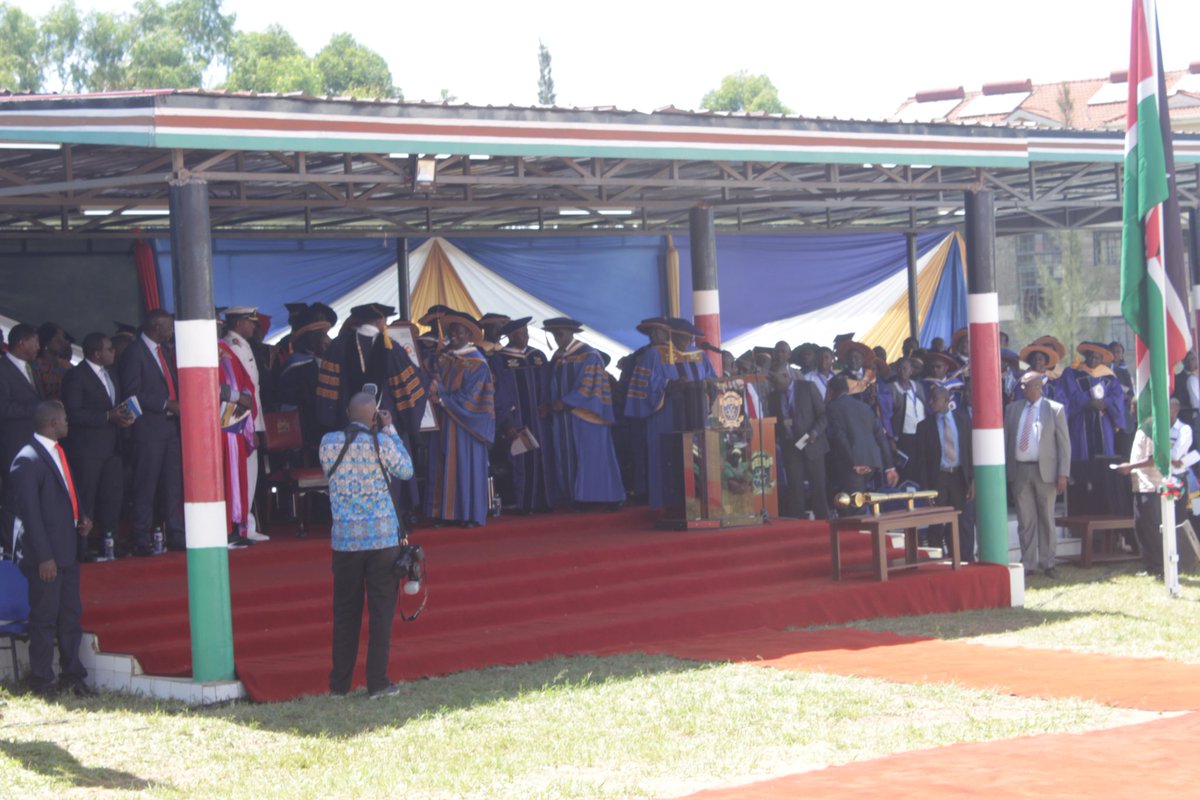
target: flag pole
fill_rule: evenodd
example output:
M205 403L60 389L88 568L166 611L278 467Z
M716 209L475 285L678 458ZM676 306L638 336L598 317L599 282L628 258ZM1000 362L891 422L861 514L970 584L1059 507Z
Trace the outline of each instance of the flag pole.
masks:
M1169 597L1178 597L1181 591L1179 581L1176 524L1176 503L1174 499L1165 494L1160 493L1161 511L1161 528L1163 543L1163 555L1164 583Z

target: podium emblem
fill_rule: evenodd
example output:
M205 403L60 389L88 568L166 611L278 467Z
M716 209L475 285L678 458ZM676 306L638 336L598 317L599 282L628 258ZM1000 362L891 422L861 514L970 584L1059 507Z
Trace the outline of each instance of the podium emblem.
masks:
M717 418L722 429L731 430L740 428L744 421L742 394L733 390L726 390L719 395L717 402Z

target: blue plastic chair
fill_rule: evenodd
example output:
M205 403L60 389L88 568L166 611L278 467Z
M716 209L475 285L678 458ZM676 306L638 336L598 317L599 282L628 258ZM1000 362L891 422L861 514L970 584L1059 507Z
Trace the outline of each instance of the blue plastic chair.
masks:
M14 682L19 676L16 646L17 641L28 641L28 622L30 614L27 579L14 562L0 559L0 647L5 647L4 641L10 654Z

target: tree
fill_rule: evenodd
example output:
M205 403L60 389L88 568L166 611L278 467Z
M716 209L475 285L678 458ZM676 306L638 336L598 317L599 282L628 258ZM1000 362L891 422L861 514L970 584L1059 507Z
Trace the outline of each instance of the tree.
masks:
M126 16L105 12L91 12L84 22L79 58L79 72L83 89L90 91L110 91L131 88L127 76L127 54L134 38L134 29Z
M322 77L314 62L281 25L271 25L265 32L239 32L233 39L230 50L230 70L225 85L228 90L270 93L302 92L313 96L322 92Z
M551 68L551 55L545 45L539 40L538 60L539 66L538 95L538 103L542 105L554 105L556 101L556 95Z
M133 37L125 78L128 88L142 89L199 87L203 85L205 73L212 64L225 62L233 34L234 16L220 13L223 0L175 0L162 6L155 0L140 0L130 21Z
M6 4L0 4L0 87L20 92L36 92L42 89L42 63L39 33L36 20L22 9Z
M718 88L707 93L701 101L702 107L715 111L746 112L763 112L777 114L788 114L792 111L780 101L776 87L766 75L750 75L746 70L725 77Z
M1084 260L1086 232L1072 230L1058 233L1055 237L1059 250L1059 258L1042 259L1037 265L1038 283L1041 289L1039 302L1024 310L1023 318L1015 325L1016 341L1030 341L1042 335L1053 335L1066 345L1071 353L1079 342L1098 338L1100 322L1093 314L1093 308L1102 298L1104 287L1095 268Z
M64 91L80 91L84 86L85 75L80 62L81 49L83 42L83 21L73 0L65 0L50 10L42 19L40 25L40 49L42 64L48 69L52 70L58 84L57 88Z
M327 94L375 98L402 98L402 94L392 81L392 76L385 59L374 51L358 43L350 33L341 33L333 36L327 45L316 54L315 63L322 80L322 91Z

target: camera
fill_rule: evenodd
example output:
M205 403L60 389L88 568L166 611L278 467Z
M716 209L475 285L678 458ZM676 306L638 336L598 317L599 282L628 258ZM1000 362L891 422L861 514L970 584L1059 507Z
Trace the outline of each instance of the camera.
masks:
M423 549L418 545L403 545L394 563L394 571L398 579L403 582L403 592L408 595L414 595L420 592L421 584L425 577L425 555Z

